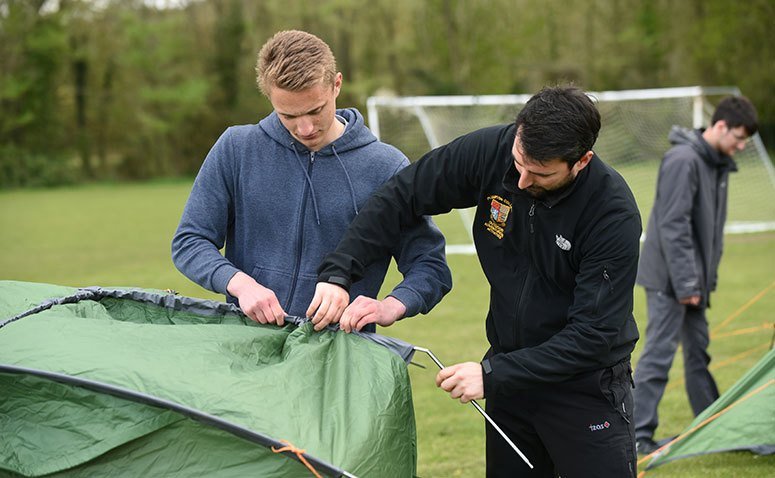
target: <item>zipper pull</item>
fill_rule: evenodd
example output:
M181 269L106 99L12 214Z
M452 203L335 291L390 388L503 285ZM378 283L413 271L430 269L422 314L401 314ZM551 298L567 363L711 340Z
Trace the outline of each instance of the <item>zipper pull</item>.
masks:
M606 268L604 268L603 273L603 277L609 287L609 291L613 292L613 287L611 282L610 277L608 273Z
M313 151L311 152L310 153L310 162L313 163L314 163L315 157L315 152Z
M533 216L534 218L535 210L535 201L533 201L530 208L529 212L529 216L530 218L529 222L530 234L534 233Z

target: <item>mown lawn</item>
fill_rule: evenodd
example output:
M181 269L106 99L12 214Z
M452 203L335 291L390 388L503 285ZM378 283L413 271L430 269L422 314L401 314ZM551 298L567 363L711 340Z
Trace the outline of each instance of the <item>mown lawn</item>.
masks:
M0 279L42 282L74 286L128 286L178 290L181 294L207 298L221 298L189 282L172 265L169 245L190 187L190 180L139 184L95 185L64 189L0 192ZM711 346L716 378L723 393L764 354L771 341L775 300L775 233L727 236L718 292L713 297L710 318L713 335ZM417 357L428 369L411 367L419 445L418 475L424 477L484 476L483 420L472 407L452 400L434 386L435 366L428 359ZM455 281L454 291L429 315L406 320L382 332L431 349L446 364L479 360L486 348L484 329L488 289L475 256L457 255L448 257ZM747 453L727 453L681 460L647 472L646 476L715 477L769 477L775 475L775 457L760 457ZM666 395L661 405L658 437L678 434L693 420L682 384L681 354L677 355ZM467 236L456 213L440 217L438 223L450 236L450 243L466 242ZM635 314L642 331L646 329L645 298L641 289L635 289ZM392 271L386 284L395 284L396 272ZM760 299L748 304L759 292L769 289ZM640 342L635 353L635 363L642 346Z

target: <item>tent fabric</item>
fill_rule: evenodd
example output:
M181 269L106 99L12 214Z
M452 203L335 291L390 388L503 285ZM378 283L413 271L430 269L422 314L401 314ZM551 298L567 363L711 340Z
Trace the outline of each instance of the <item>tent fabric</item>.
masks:
M312 476L304 465L264 446L286 440L302 450L327 473L336 476L414 476L416 469L416 432L406 358L363 336L327 330L317 333L307 321L280 327L255 324L230 305L139 289L76 289L53 285L0 281L0 436L0 476L113 476L117 474L195 476ZM395 341L404 354L411 345ZM61 300L79 295L79 300ZM25 316L29 309L41 310Z
M5 303L0 296L0 328L10 323L32 314L41 312L57 305L75 303L84 300L100 300L107 297L129 299L138 302L154 304L163 308L180 311L184 310L190 314L183 318L188 321L201 319L201 316L208 317L238 317L241 322L245 324L250 323L238 307L232 304L188 297L180 296L172 291L160 291L154 292L138 289L107 289L99 287L90 287L78 289L62 287L62 292L67 292L63 296L51 298L12 316L4 320L4 305L8 311L15 311L19 304L29 304L29 299L9 293L9 300ZM397 354L408 364L412 361L415 350L413 345L395 338L367 332L352 331L356 335L361 336L385 347ZM286 315L285 320L299 326L303 325L308 319ZM339 330L339 324L328 325L328 330L335 331ZM13 283L17 285L26 283ZM39 284L29 284L34 286ZM33 292L32 297L36 296Z
M33 308L41 303L51 299L73 295L79 290L73 287L61 286L56 285L13 281L0 281L0 323L2 323L7 319L22 313Z
M659 451L649 462L646 468L650 469L674 460L687 457L725 451L748 450L761 454L775 453L775 349L771 349L763 358L726 392L704 411L674 440Z

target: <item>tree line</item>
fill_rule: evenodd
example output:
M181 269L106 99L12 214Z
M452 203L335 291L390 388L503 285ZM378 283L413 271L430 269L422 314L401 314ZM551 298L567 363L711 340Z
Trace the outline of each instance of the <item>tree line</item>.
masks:
M194 175L213 142L228 124L255 123L272 109L256 88L254 67L257 50L275 31L294 28L313 32L331 45L346 82L337 104L365 109L366 97L382 91L405 95L533 93L543 85L571 81L586 89L595 91L694 85L739 87L758 107L765 144L775 143L775 104L771 98L774 57L768 29L775 21L775 1L687 0L329 0L177 0L0 0L0 187L44 186L103 179L140 179Z

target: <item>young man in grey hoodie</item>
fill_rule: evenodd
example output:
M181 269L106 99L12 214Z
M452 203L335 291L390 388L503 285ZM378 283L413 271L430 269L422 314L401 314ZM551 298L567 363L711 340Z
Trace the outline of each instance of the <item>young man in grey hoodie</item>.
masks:
M648 454L659 448L652 436L658 424L657 409L666 385L670 368L679 343L683 345L685 385L695 417L719 397L714 379L707 368L711 358L708 354L709 336L705 309L710 306L709 295L716 288L718 267L722 253L724 224L726 219L729 174L738 169L731 156L744 149L747 138L758 130L755 107L745 97L728 97L720 102L707 129L694 131L674 126L668 137L673 146L665 155L659 170L656 195L640 257L637 283L646 288L648 315L645 346L635 370L634 412L637 453Z
M377 188L409 162L398 149L378 141L365 125L362 115L354 108L336 110L336 102L343 80L329 46L315 35L300 31L283 31L274 35L260 50L256 69L258 85L275 110L257 124L229 127L216 142L200 169L172 243L172 257L177 268L194 282L210 290L225 294L229 302L236 302L246 315L257 322L283 325L285 316L311 317L317 331L338 320L350 302L346 299L311 303L317 289L338 286L317 283L316 268L326 254L333 250L359 209ZM372 266L363 280L352 287L350 300L357 298L357 306L348 313L356 313L374 330L374 323L386 326L403 317L427 312L451 289L451 275L445 260L443 236L429 218L412 228L390 251L405 279L383 300L375 300L391 260L388 255ZM218 251L225 246L225 256Z

